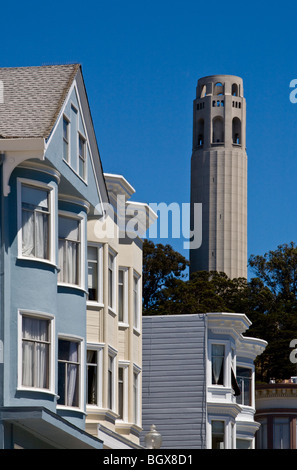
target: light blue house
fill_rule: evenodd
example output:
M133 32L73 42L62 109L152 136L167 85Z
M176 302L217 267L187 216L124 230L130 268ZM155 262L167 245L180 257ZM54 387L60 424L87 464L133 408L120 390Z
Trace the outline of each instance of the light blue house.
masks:
M95 135L80 65L69 65L11 68L0 68L0 78L4 93L0 108L0 182L1 188L0 271L0 448L89 448L102 449L102 441L85 432L85 397L87 263L87 220L102 213L104 204L108 199Z

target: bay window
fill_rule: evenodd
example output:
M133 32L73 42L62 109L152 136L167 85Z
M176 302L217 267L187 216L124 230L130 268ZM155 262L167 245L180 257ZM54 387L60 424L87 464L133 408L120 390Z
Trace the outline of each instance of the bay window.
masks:
M52 338L51 327L51 320L49 319L36 316L32 316L28 314L21 314L22 346L21 373L21 386L47 390L51 388L51 373L50 369L51 363L51 350L52 346L51 342Z
M44 260L54 262L53 256L54 252L53 241L52 236L54 232L53 223L53 187L48 185L30 180L18 180L19 210L19 256L34 259Z
M224 374L225 352L225 345L223 344L212 344L211 350L211 354L212 376L212 384L217 385L224 385Z
M225 423L224 421L216 420L212 420L211 425L212 450L213 449L224 449L225 447Z
M140 329L140 276L134 272L133 277L133 306L134 320L133 318L134 324L134 328L138 330Z
M240 391L240 395L236 397L237 404L238 403L242 405L251 406L252 406L252 371L250 368L240 367L238 366L236 370L236 378Z
M88 301L92 302L101 303L102 301L102 246L89 245L88 248Z
M120 267L118 273L118 318L119 322L123 322L127 323L128 321L128 272L127 268L124 268Z
M82 271L83 273L81 258L82 254L81 239L81 220L70 216L59 215L59 227L58 231L59 241L59 269L58 282L73 285L81 285Z
M64 339L59 339L58 346L58 392L59 398L57 404L70 407L80 407L80 376L81 372L80 351L80 342Z
M116 266L115 261L116 257L114 253L110 250L108 254L108 305L110 309L115 310L115 284Z

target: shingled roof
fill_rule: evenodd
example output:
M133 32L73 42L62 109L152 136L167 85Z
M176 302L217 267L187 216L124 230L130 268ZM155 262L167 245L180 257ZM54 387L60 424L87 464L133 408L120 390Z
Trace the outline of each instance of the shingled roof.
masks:
M0 68L0 79L3 83L4 93L3 103L0 103L0 138L32 138L37 137L47 138L49 135L56 121L58 115L73 81L80 67L80 64L71 64L67 65L58 65Z

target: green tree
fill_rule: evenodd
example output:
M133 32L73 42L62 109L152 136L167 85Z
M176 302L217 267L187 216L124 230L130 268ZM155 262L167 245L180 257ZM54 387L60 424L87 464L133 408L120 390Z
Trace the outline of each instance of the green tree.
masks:
M186 268L188 267L189 261L179 253L172 248L169 244L155 244L149 240L144 240L143 247L143 301L144 315L148 309L149 310L153 309L157 301L160 291L166 287L166 283L173 279L184 279L187 275Z

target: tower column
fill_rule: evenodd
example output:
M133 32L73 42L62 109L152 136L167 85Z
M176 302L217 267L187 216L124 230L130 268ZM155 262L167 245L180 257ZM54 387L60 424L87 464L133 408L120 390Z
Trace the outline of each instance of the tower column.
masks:
M199 79L196 90L196 97L193 104L193 145L191 163L191 202L193 215L193 204L202 203L202 244L199 248L190 250L190 268L191 272L204 270L225 272L230 278L241 277L247 277L247 165L246 142L246 105L243 93L243 83L241 78L228 75L215 75ZM194 219L191 214L191 225L193 231Z

